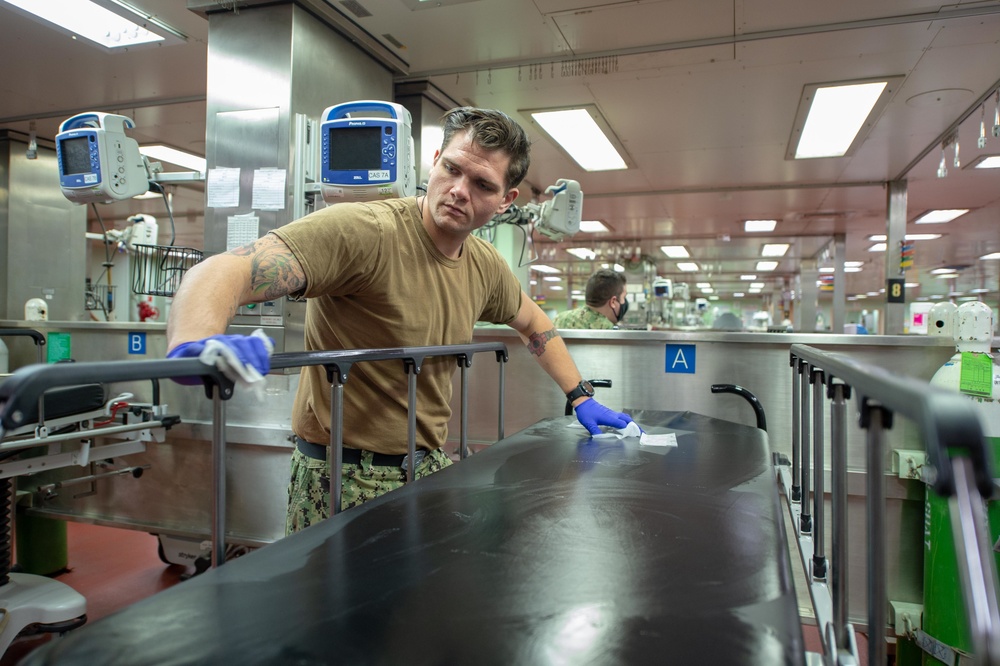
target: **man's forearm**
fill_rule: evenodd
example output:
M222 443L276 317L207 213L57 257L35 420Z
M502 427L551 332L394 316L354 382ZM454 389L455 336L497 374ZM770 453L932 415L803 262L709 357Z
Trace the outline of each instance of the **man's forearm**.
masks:
M224 333L236 313L243 295L242 282L234 277L239 273L228 264L247 260L224 254L212 257L196 265L186 273L172 303L168 320L167 333L168 351L182 343Z

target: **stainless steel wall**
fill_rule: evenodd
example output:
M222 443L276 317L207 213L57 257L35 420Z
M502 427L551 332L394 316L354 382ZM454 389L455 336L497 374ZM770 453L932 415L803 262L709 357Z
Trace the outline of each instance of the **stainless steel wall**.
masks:
M353 43L294 2L242 8L239 12L216 12L209 14L209 40L206 133L206 160L209 168L240 168L239 206L222 208L206 205L204 249L209 255L226 251L231 216L251 213L259 219L256 238L296 219L295 179L304 179L303 161L296 162L296 152L307 152L296 144L296 115L319 121L325 108L335 104L360 99L392 100L392 74ZM241 308L234 323L251 328L263 327L276 341L277 351L298 351L297 337L282 335L281 329L288 327L300 332L304 315L304 304L282 299L267 308ZM285 171L284 201L280 210L253 208L254 172L259 169L280 169ZM313 136L313 146L318 146L320 137Z
M24 317L24 304L30 298L40 298L46 301L50 318L65 320L85 320L86 207L71 203L61 194L55 150L39 144L36 159L27 159L27 137L5 131L0 134L0 317L18 319Z
M839 352L926 381L950 355L954 346L941 338L783 334L563 331L569 349L585 377L613 379L613 388L600 390L596 398L615 409L689 411L753 426L756 422L751 408L737 395L710 393L712 383L736 383L754 392L765 406L772 449L790 455L791 371L787 361L791 343L804 343ZM94 495L77 499L65 494L47 503L43 511L72 519L114 524L154 532L208 536L210 521L210 404L201 389L165 382L161 390L171 413L179 413L185 422L169 431L166 443L152 445L146 453L128 457L129 464L149 463L152 467L141 479L117 478L100 483ZM291 401L297 386L298 375L269 375L266 401L260 403L241 393L227 404L229 536L233 541L254 544L270 542L282 535L288 467ZM896 479L887 468L889 588L892 599L919 603L921 597L923 488L920 482ZM563 395L508 328L478 328L474 341L503 341L511 352L506 371L505 432L509 435L544 418L561 415L566 404ZM143 358L128 354L128 334L146 332L148 358L161 358L165 350L163 324L50 324L38 330L70 332L76 360ZM849 427L850 592L852 617L865 617L864 438L854 420ZM469 369L469 436L482 446L494 442L497 431L498 369L491 355L479 355ZM694 374L666 373L666 345L692 345L696 353ZM912 426L901 419L887 433L887 448L923 449ZM34 349L24 341L11 341L11 368L34 361ZM457 444L459 389L457 372L450 433ZM140 384L124 387L146 401L150 398L150 387ZM827 427L825 460L829 463L829 407L823 419ZM80 469L53 472L57 476L80 475ZM0 322L0 326L23 326L25 322ZM855 396L848 413L856 413Z

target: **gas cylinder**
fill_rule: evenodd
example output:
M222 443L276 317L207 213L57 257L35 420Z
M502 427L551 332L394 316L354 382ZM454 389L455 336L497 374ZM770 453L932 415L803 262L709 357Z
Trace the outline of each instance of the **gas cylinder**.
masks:
M990 351L993 329L993 317L991 308L982 302L967 302L958 307L954 316L954 338L957 352L934 374L930 384L961 393L975 403L988 448L988 453L995 470L1000 460L1000 386L1000 368ZM924 594L923 631L932 640L951 648L961 655L971 655L972 645L963 598L947 500L938 496L929 485L926 489L924 524ZM1000 534L1000 502L988 501L987 513L992 543ZM926 652L923 656L923 664L944 664ZM932 318L929 329L935 324Z
M933 337L946 337L954 340L955 318L957 307L954 303L946 302L935 303L928 312L928 326L927 335Z
M38 298L31 298L24 304L24 319L27 321L46 321L48 318L48 305L45 300Z

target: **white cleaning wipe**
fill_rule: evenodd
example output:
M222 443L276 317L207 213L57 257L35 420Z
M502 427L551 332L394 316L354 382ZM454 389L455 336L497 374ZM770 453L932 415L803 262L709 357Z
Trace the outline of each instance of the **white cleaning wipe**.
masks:
M230 380L253 393L259 401L263 401L265 397L266 378L252 366L244 363L240 360L234 350L219 340L208 340L203 351L199 356L199 360L207 364L214 365ZM273 344L268 336L260 329L256 329L249 335L261 340L264 344L269 356L273 351Z
M677 446L676 433L656 434L642 433L640 440L640 446L665 447Z

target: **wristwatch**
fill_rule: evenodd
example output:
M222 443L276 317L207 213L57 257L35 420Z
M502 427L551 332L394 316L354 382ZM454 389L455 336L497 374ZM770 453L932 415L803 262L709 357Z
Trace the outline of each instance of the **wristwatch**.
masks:
M566 394L567 400L572 401L578 398L586 396L591 398L594 394L594 389L590 382L583 380L572 390Z

